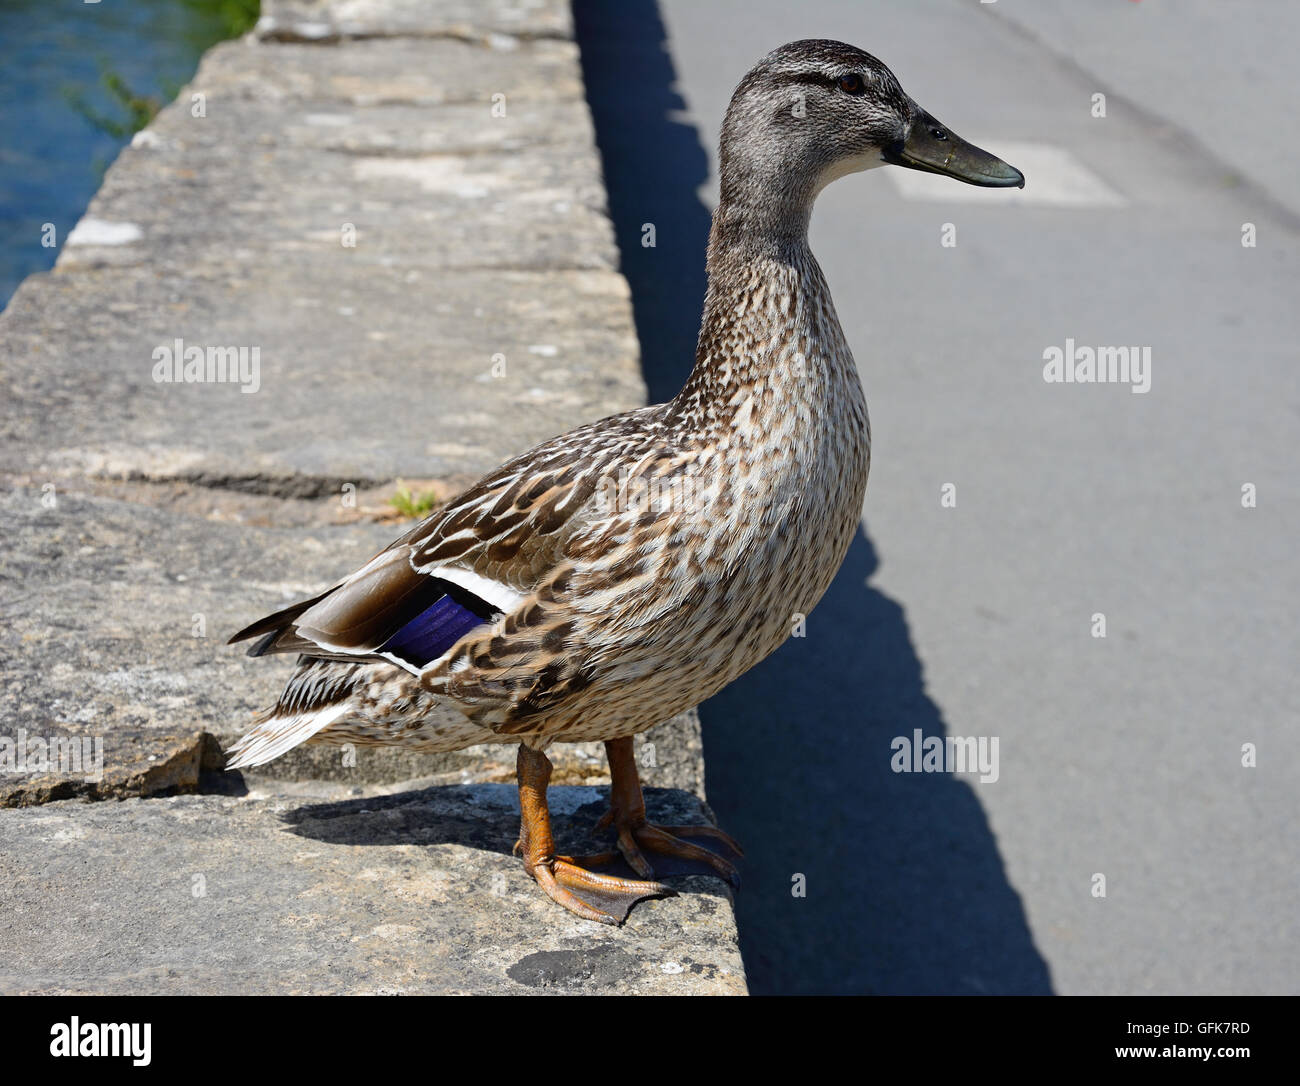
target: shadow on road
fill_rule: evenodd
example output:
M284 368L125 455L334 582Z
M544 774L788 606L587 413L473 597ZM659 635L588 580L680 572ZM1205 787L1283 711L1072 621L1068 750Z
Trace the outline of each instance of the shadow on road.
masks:
M1050 975L1031 938L1019 896L1009 885L994 837L975 793L965 780L941 774L896 774L889 768L893 736L950 734L940 709L929 698L902 607L867 584L878 563L873 545L859 535L830 591L809 620L807 638L793 639L773 657L702 707L709 798L724 827L743 841L748 857L738 909L742 948L753 993L1049 993ZM705 286L704 257L710 215L696 194L708 175L708 160L694 127L673 119L686 105L674 90L675 74L657 4L647 0L610 5L597 0L576 0L575 15L584 69L625 275L630 283L651 403L675 395L691 368ZM646 223L655 224L655 247L641 244ZM806 877L806 897L791 893L795 875Z

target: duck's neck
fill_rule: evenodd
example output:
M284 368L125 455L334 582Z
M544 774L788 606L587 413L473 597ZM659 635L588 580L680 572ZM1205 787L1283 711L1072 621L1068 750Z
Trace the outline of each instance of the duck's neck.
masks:
M795 201L757 205L724 184L723 199L714 215L707 260L708 284L694 370L671 406L673 417L698 428L709 429L732 426L737 411L775 413L816 408L818 399L830 395L839 379L856 375L822 273L809 248L807 237L809 199L805 205Z
M730 250L742 250L754 255L781 256L788 253L807 252L809 226L815 194L811 182L801 175L787 176L762 169L758 164L734 163L726 160L720 188L720 202L714 214L709 247L709 269Z

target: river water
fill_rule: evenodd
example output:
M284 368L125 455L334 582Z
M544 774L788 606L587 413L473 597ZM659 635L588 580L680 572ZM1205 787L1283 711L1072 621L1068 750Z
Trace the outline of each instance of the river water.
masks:
M6 304L23 277L51 267L62 243L100 185L105 170L130 138L129 110L105 83L116 80L132 95L165 103L190 79L204 50L230 34L232 17L249 4L243 0L0 0L0 308ZM55 239L54 247L42 245L42 237Z

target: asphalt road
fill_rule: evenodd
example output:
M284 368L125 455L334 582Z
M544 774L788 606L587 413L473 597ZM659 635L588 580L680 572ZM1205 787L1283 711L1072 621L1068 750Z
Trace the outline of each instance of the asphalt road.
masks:
M716 188L716 136L733 84L768 49L796 37L839 37L881 57L915 99L959 133L1024 169L1028 186L1012 198L887 168L839 180L821 196L811 234L868 391L875 445L862 534L806 633L703 708L710 802L750 855L738 919L755 992L1295 993L1299 988L1296 626L1300 406L1296 165L1293 54L1300 9L1263 0L1235 5L1075 2L672 0L621 5L617 15L578 3L584 63L653 397L671 397L690 366L703 286L703 246ZM1150 389L1044 381L1044 350L1075 344L1150 348ZM893 742L921 734L998 738L999 779L892 771ZM638 245L642 223L657 223L657 247ZM1256 245L1242 246L1244 223L1255 224ZM1094 116L1094 94L1106 94L1106 116Z

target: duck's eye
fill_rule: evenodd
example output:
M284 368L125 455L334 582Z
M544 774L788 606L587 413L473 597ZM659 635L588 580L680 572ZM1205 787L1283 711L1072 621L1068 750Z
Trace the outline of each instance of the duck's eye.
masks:
M865 89L865 84L861 76L855 73L849 73L839 78L838 83L839 89L851 95L861 95Z
M931 127L930 132L932 137L939 141L946 141L948 137L946 131L938 127Z

